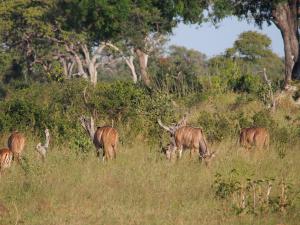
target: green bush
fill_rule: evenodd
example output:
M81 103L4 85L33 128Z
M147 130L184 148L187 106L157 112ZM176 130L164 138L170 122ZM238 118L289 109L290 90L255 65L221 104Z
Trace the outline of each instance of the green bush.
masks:
M119 81L111 83L100 83L94 88L84 81L78 80L73 80L60 83L53 83L46 85L36 85L34 84L12 92L9 98L0 103L0 130L4 132L16 129L20 130L33 132L38 135L43 135L46 126L50 129L53 136L53 140L58 143L65 143L66 141L75 149L85 152L90 148L90 141L79 123L79 117L82 115L95 117L95 126L110 125L113 119L114 123L121 135L121 139L128 143L137 136L143 137L150 141L157 140L159 129L156 122L158 117L168 121L174 121L174 114L171 102L171 96L163 92L156 92L150 93L145 89L127 81ZM84 101L83 93L86 86L86 98L87 102Z
M235 79L232 79L228 81L230 89L231 89L237 92L238 92L257 93L261 87L261 81L260 77L249 74L244 74Z
M218 113L211 114L207 112L203 111L205 112L201 112L199 116L197 121L203 128L206 135L209 141L220 141L233 135L236 131L236 126L235 121L228 117L224 114Z
M28 99L27 100L17 99L13 99L0 106L3 110L2 112L7 119L5 126L3 124L3 128L6 127L6 129L11 130L19 129L24 130L27 128L31 128L33 131L42 130L51 124L51 119L49 118L47 110L43 109L41 106L36 104Z
M265 111L261 111L256 113L255 113L252 118L253 120L253 125L257 127L263 127L272 128L274 126L275 122L272 118L269 112Z

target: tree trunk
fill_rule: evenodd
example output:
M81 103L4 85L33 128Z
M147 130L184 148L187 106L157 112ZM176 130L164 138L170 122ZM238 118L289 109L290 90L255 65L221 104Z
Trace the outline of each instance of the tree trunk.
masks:
M298 20L298 11L297 0L290 0L289 2L285 3L278 4L272 13L274 18L273 20L275 24L281 32L283 39L284 43L285 59L285 88L289 88L288 87L292 79L299 77L300 69L297 68L300 67L299 61L299 43Z
M67 52L72 53L70 54L74 57L75 63L76 61L78 71L78 75L83 77L83 78L87 79L88 77L85 71L84 72L83 64L79 56L73 48L72 46L65 45L65 47L67 51Z
M105 43L106 46L108 46L117 51L121 54L121 56L127 65L130 69L132 77L134 83L137 83L138 79L138 75L137 75L134 63L134 56L133 58L134 53L134 49L132 47L130 50L131 55L127 56L125 56L122 50L115 45L114 45L111 43Z
M95 63L94 65L91 61L88 66L89 76L90 74L90 80L93 86L96 86L97 82L97 74L98 76L97 72L97 69L95 65Z
M67 80L69 76L68 72L68 68L67 63L65 58L60 58L60 63L62 64L64 71L64 75L66 79L67 77Z
M92 57L91 59L90 54L90 53L88 48L86 44L82 44L81 47L85 60L86 67L87 67L90 78L90 80L94 87L97 83L97 77L98 73L97 72L97 67L100 65L98 64L97 63L97 58L99 58L103 50L106 46L102 44L97 48Z
M136 49L136 53L138 57L141 73L141 77L143 81L144 84L148 87L150 87L151 83L149 75L147 70L148 60L149 55L145 53L139 49Z
M88 79L88 76L84 70L82 62L80 58L76 53L74 56L74 57L77 64L78 72L79 75L86 79Z

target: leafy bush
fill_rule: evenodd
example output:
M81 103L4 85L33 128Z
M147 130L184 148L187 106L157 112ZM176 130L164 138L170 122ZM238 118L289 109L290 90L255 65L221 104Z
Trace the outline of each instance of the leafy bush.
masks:
M132 118L136 117L143 109L147 101L147 97L149 99L144 89L138 87L131 82L122 82L118 81L109 85L98 85L93 97L92 102L96 109L102 114L106 115L111 119L116 119L114 120L125 122Z
M265 111L262 111L255 113L252 118L253 120L253 125L257 127L264 127L271 128L275 123L271 116L269 112Z
M228 117L224 114L217 113L211 114L207 112L201 112L198 118L198 123L202 126L209 141L220 141L224 139L225 138L229 137L235 133L236 128L234 120Z
M252 93L257 93L258 91L261 87L261 79L257 76L256 76L249 74L245 74L238 77L239 78L229 80L229 85L230 89L235 90L233 91Z
M6 101L0 103L0 130L5 132L16 129L26 131L34 132L35 134L42 135L46 127L50 128L53 139L58 143L64 143L68 141L72 148L85 152L91 147L90 142L79 123L79 116L84 115L89 116L94 115L96 126L99 125L111 124L111 120L114 120L115 125L120 132L122 140L129 142L137 136L148 137L148 141L157 140L158 134L157 118L162 118L167 121L171 121L174 117L173 109L170 96L163 93L157 92L149 93L147 90L135 85L131 82L123 81L119 81L112 83L100 83L94 88L90 87L88 83L78 80L73 80L58 84L56 83L45 85L32 85L19 90L15 90ZM85 87L87 87L86 94L87 103L84 102L83 94Z
M7 121L5 126L9 130L19 129L23 130L29 127L35 130L42 130L52 122L49 119L47 110L43 109L38 105L28 100L17 99L13 99L2 105L2 113L7 117Z

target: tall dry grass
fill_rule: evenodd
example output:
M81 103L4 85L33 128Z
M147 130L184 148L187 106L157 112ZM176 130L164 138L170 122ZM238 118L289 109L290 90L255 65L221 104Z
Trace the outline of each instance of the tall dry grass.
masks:
M96 158L92 150L86 154L77 154L72 149L62 148L55 148L51 149L45 162L38 160L32 140L27 144L24 161L21 166L14 164L11 169L6 171L0 181L0 201L10 212L0 214L0 224L28 224L32 225L49 224L71 225L92 224L204 224L210 225L225 224L256 224L273 225L281 223L291 225L300 223L300 199L293 199L293 206L284 213L276 212L270 212L259 214L243 213L237 216L232 209L230 200L221 200L216 197L213 185L216 173L220 173L225 178L231 176L229 172L234 169L238 172L237 179L244 180L249 177L254 179L268 177L283 178L291 184L294 190L299 190L300 186L299 174L300 168L299 145L286 149L287 153L283 159L279 157L276 147L272 145L269 151L246 152L235 144L235 140L225 140L220 143L210 147L217 151L217 156L212 163L210 168L207 168L196 159L190 160L187 153L179 162L171 163L165 160L164 156L159 153L158 148L151 148L141 143L137 143L132 147L120 146L120 151L116 161L103 163ZM276 191L274 186L274 195Z

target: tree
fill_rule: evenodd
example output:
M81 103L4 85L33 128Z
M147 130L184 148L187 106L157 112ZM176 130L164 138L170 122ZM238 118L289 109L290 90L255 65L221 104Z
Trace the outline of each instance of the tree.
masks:
M237 54L239 58L244 58L250 60L256 60L264 57L270 54L271 52L270 47L271 43L271 39L267 36L259 33L255 31L247 31L249 32L244 32L240 34L238 38L234 43L234 44L233 48L227 49L226 52L227 55L232 55Z
M53 33L50 24L45 22L47 20L46 14L52 5L52 1L50 0L41 1L21 0L6 0L0 2L0 47L3 51L8 52L18 51L22 57L20 58L25 62L27 69L27 73L24 74L32 75L34 65L41 62L38 56L41 52L45 53L50 49L45 47L48 45L44 43L45 39L44 37L50 37Z
M68 12L69 8L61 8L63 1L41 0L34 1L28 0L6 0L0 2L0 48L1 52L17 51L21 57L21 64L25 63L28 71L23 74L32 76L35 74L40 74L41 69L48 75L64 74L65 78L70 78L74 76L80 76L91 81L95 85L97 81L97 68L103 63L98 59L108 56L104 50L108 46L104 43L92 38L96 35L92 28L87 29L83 28L79 31L79 29L69 29L70 25L64 17L64 12ZM106 32L105 37L109 32L113 38L113 25L107 20L101 28L101 34ZM73 14L78 16L78 13Z
M191 91L200 91L201 89L198 80L199 76L203 75L207 72L206 57L205 55L198 51L180 46L171 45L167 50L167 51L156 56L156 61L152 62L150 68L155 71L155 79L157 88L182 96L187 94Z
M256 74L259 70L259 72L263 71L263 67L267 69L268 75L269 73L274 80L274 78L278 79L284 71L284 65L282 59L277 55L270 49L271 39L267 36L263 34L253 31L248 31L240 34L238 38L234 43L233 47L226 50L225 55L228 58L233 58L241 64L241 68L244 68L242 72L247 73Z
M83 1L77 0L62 0L59 4L59 16L63 22L64 28L69 31L80 32L86 32L90 48L102 42L118 43L114 49L121 53L128 52L129 54L124 53L123 57L132 72L133 79L137 80L135 75L136 71L133 67L134 65L132 61L133 54L138 59L141 79L148 88L151 84L151 80L147 69L149 56L153 51L153 42L159 42L162 36L171 32L173 27L179 22L178 14L191 15L191 20L196 21L200 20L199 16L193 17L194 15L190 14L190 9L199 11L200 4L195 4L191 5L188 1L173 1L145 0L135 1L131 0L109 1L105 0L101 1L87 0Z
M284 43L285 59L285 87L288 87L292 79L300 79L300 69L299 46L299 30L298 32L299 23L298 19L300 10L298 10L300 2L299 0L220 0L204 1L193 0L184 2L189 5L185 5L186 10L182 11L179 11L179 15L183 17L185 23L201 23L204 19L204 12L207 12L205 18L206 20L210 20L215 24L227 16L236 16L241 19L245 19L250 22L252 21L261 28L265 21L268 25L274 23L281 32ZM185 13L188 9L192 9L189 13ZM196 8L195 5L201 6Z
M300 79L300 70L299 47L299 30L298 32L299 23L298 19L299 15L298 9L300 2L299 0L242 0L219 0L214 2L213 8L215 19L219 19L224 17L224 10L228 16L228 14L234 15L240 18L244 18L250 21L253 19L255 23L261 27L265 21L269 24L274 23L281 32L284 41L285 61L285 87L288 87L292 79ZM220 11L225 8L222 12Z

